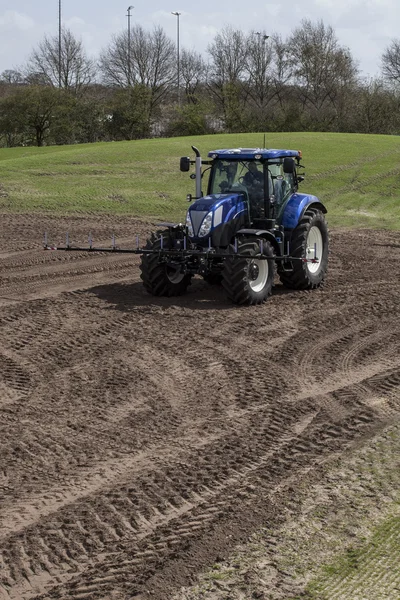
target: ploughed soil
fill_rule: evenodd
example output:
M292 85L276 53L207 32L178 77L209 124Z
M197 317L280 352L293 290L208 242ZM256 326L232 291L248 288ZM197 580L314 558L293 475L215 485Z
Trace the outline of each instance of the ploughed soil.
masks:
M239 308L229 303L222 289L195 278L185 297L159 299L146 294L139 277L139 259L136 255L42 251L42 234L47 229L50 242L59 243L68 229L71 243L86 244L90 229L95 243L110 245L113 231L122 246L135 246L137 233L141 243L154 225L125 217L81 215L72 218L3 214L0 220L0 600L171 599L181 587L190 585L201 571L222 560L262 526L278 532L287 511L296 509L298 483L316 485L324 464L367 443L371 438L400 417L400 232L332 230L329 274L324 289L297 292L284 289L277 280L272 297L263 306Z

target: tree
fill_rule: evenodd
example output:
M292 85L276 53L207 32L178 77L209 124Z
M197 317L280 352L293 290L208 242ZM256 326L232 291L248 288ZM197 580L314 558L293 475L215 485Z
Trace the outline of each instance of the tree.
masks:
M11 85L16 85L24 83L24 78L22 74L18 71L14 70L6 70L1 73L0 78L0 83L5 83Z
M38 146L43 146L51 127L57 120L64 104L64 98L62 91L49 87L32 86L18 89L14 93L3 100L1 104L1 116L0 125L1 133L6 137L8 145L26 144L30 145L34 143Z
M257 131L265 131L274 128L274 119L278 102L279 88L277 84L277 67L278 57L276 51L277 37L275 33L273 36L267 36L265 31L257 32L252 31L247 38L247 53L245 70L248 78L247 84L248 102L250 110L249 121L252 130Z
M61 38L61 63L59 52L59 40L58 36L49 37L45 36L43 40L33 52L27 66L27 77L28 81L33 81L78 92L84 87L88 85L94 78L95 70L94 62L86 56L82 43L75 38L70 30L63 28Z
M382 73L384 77L391 82L400 83L400 39L393 39L391 43L388 47L383 54L381 59L382 69Z
M107 48L100 53L99 65L102 76L102 80L105 85L116 87L127 87L129 84L129 70L128 47L128 37L125 32L118 35L114 35L111 42Z
M215 36L214 40L208 47L208 52L211 57L211 61L208 83L210 89L216 97L222 112L225 123L228 131L237 131L242 130L245 119L245 105L247 96L245 82L247 51L246 36L239 30L235 30L228 26Z
M208 103L202 100L195 103L189 102L180 106L174 105L171 110L171 114L168 120L168 124L165 131L165 136L190 136L210 134L214 132L212 127L209 123L207 118L210 110Z
M355 130L362 133L387 134L398 134L400 125L399 110L399 99L395 90L388 88L384 81L379 79L371 79L360 84L355 95L354 102L356 109L353 114L354 126Z
M245 69L249 77L249 94L258 109L263 112L271 99L271 86L273 78L272 63L272 47L267 41L268 37L264 31L262 32L251 32L247 40L247 51Z
M129 89L119 89L114 92L108 111L109 116L107 126L109 132L113 139L121 140L128 140L145 138L150 136L149 96L151 92L148 88L137 83L135 86Z
M101 52L99 64L104 84L119 87L126 87L137 84L144 85L155 92L171 83L174 77L175 59L175 47L173 43L166 35L162 28L157 27L151 32L147 32L140 26L136 26L131 31L130 41L126 32L113 36L111 44Z
M186 98L188 102L196 103L198 102L198 98L197 94L201 85L204 84L206 77L206 65L201 55L194 51L183 49L180 58L180 70L181 80L183 83Z
M6 147L14 147L22 144L24 140L25 126L22 112L18 108L16 101L16 93L14 93L5 97L0 100L0 138L3 140Z
M295 29L288 41L287 45L292 71L292 81L297 87L299 98L308 117L307 126L328 127L337 116L336 104L342 90L356 83L358 70L348 49L339 45L332 26L326 27L321 20L315 24L308 20L303 20L300 27Z
M136 90L134 94L140 98L140 105L148 119L148 123L145 129L149 130L151 122L162 101L168 93L175 76L175 47L173 43L166 35L162 27L155 27L152 32L146 32L140 25L132 29L129 43L127 32L114 36L110 45L101 54L99 64L104 84L122 88L130 87ZM144 96L148 105L144 109L143 102ZM143 90L147 90L144 95Z
M227 25L222 31L215 36L214 40L208 47L208 52L211 56L212 60L212 76L219 84L232 83L239 81L242 77L246 68L247 48L246 39L242 31L236 30Z

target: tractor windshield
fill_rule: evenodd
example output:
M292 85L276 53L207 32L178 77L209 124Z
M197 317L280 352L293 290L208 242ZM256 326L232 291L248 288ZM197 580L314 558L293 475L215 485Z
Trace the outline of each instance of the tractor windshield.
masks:
M261 218L264 214L264 206L265 202L264 191L264 169L268 168L266 163L254 159L252 160L216 160L213 166L208 193L213 194L230 193L234 192L243 194L249 203L250 211L253 218ZM271 172L268 169L269 195L273 193Z
M263 192L263 165L258 161L253 160L247 161L217 160L213 166L210 182L210 186L209 193L214 194L236 191L236 192L245 190L256 181Z

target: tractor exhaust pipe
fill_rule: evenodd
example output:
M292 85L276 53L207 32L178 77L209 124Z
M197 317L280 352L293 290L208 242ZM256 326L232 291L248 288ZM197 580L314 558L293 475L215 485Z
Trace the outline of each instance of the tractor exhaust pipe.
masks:
M198 149L194 146L192 146L192 150L193 150L196 156L195 160L195 164L196 186L196 199L198 199L202 197L201 185L202 173L201 169L202 163L200 153Z

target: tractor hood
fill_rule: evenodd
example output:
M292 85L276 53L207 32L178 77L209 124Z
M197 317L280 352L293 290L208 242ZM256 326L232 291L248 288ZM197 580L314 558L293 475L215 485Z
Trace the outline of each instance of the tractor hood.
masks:
M189 208L187 215L186 223L188 227L190 237L199 243L212 237L213 245L226 245L230 242L225 240L230 235L234 235L236 232L245 221L248 213L247 201L242 193L229 193L225 194L211 194L203 197L195 201Z

